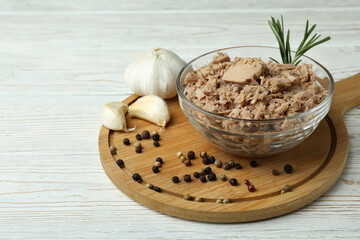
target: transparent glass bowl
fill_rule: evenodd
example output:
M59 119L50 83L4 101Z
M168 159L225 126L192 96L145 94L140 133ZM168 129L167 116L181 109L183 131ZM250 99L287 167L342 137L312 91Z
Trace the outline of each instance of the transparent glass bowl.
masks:
M290 117L267 120L254 120L231 118L211 113L196 106L185 96L184 91L186 85L184 81L186 74L212 62L213 57L217 55L217 51L221 51L227 53L232 60L236 57L261 57L264 62L268 61L270 56L278 60L280 55L278 48L261 46L239 46L216 50L202 55L194 59L185 65L177 77L176 84L180 107L195 129L217 147L224 151L237 155L248 157L263 157L283 152L297 145L309 136L316 128L329 111L330 105L334 90L334 81L328 70L316 61L306 56L301 57L303 63L312 64L314 72L318 78L317 83L327 90L328 94L324 101L315 107L305 112Z

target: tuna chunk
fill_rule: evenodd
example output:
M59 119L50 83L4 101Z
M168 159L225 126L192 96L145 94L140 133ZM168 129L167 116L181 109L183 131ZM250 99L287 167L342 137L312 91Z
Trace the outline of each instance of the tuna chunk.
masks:
M254 83L254 80L259 79L260 77L263 73L265 69L265 64L261 59L257 58L244 58L234 64L229 68L227 70L224 74L222 78L225 82L240 83L238 84Z

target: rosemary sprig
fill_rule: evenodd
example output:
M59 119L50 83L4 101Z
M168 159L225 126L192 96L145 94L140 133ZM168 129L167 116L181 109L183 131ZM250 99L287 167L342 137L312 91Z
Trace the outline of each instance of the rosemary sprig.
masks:
M273 17L268 21L269 25L275 36L278 42L281 57L284 64L291 64L298 65L301 61L300 57L306 53L309 50L315 46L325 42L331 39L329 36L320 40L318 40L322 35L316 33L308 40L311 34L315 30L316 24L309 28L309 20L307 20L303 39L298 48L293 58L291 54L290 40L290 30L287 31L286 40L285 42L283 15L281 17L281 22L277 18L277 20ZM279 62L270 56L270 59L277 63Z

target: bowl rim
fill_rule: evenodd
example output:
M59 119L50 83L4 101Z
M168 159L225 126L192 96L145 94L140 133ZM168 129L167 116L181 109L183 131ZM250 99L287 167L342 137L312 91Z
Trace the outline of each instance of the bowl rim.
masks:
M326 98L318 105L314 107L307 111L288 117L269 119L263 119L257 120L253 119L233 118L216 114L205 110L197 106L190 101L184 94L180 89L181 77L184 71L195 61L207 55L220 51L228 50L238 48L264 48L275 49L280 50L276 47L266 46L260 46L250 45L248 46L236 46L218 49L203 54L193 59L186 64L180 71L177 76L176 81L176 89L179 97L183 100L189 105L199 111L207 115L225 120L238 121L242 121L255 122L260 123L281 121L294 119L302 117L314 112L320 109L330 101L331 101L333 94L334 94L335 84L334 80L331 74L325 67L315 60L305 55L302 56L312 61L325 71L329 78L330 82L330 87L329 92ZM295 53L295 50L290 52Z

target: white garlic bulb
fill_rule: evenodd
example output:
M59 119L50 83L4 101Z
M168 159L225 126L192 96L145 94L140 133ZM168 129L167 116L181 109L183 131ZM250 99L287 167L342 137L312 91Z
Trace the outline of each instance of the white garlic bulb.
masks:
M106 104L105 104L102 110L101 115L101 120L103 125L108 128L112 130L128 131L127 130L125 114L128 112L128 105L121 102L111 102Z
M157 96L153 95L148 95L140 98L130 106L129 115L131 117L137 117L151 122L159 126L165 127L165 125L169 122L170 118L170 112L167 103L161 98Z
M159 48L148 50L143 53L126 68L124 76L125 82L134 93L141 96L148 95L156 95L164 99L168 99L176 96L176 78L181 69L186 63L177 55L171 51Z

